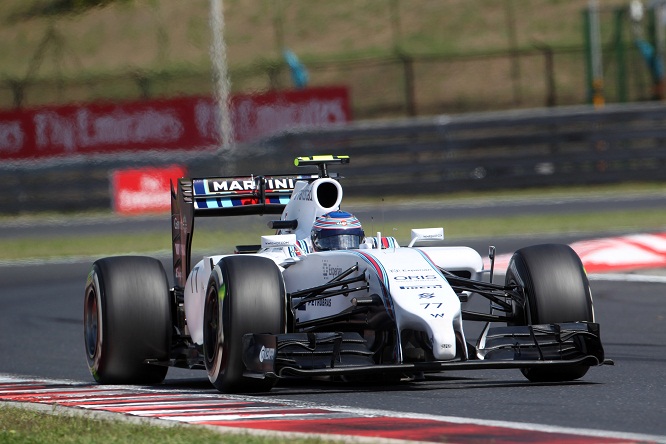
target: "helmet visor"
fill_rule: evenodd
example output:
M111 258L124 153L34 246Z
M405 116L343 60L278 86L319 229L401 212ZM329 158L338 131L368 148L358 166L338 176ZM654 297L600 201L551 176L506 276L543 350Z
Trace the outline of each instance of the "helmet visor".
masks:
M321 251L326 250L335 250L358 249L361 241L361 236L353 234L343 234L321 238L315 240L315 245L316 249Z

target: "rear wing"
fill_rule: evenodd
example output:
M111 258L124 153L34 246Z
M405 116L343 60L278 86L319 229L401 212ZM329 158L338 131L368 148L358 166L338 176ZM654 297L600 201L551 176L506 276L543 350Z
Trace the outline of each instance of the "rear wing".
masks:
M349 164L349 156L321 156L299 157L293 162L297 167L310 166L318 166L319 174L224 177L211 178L179 179L176 184L171 183L171 208L172 244L174 283L176 287L184 288L188 276L191 269L191 248L195 217L206 217L275 214L281 214L290 199L297 181L313 181L322 177L339 178L339 174L329 174L326 168L326 164Z
M200 217L281 214L291 197L296 181L302 180L309 181L319 179L319 174L299 175L251 176L187 179L183 178L178 180L175 189L172 181L171 188L172 248L175 286L183 287L191 268L190 257L195 218Z

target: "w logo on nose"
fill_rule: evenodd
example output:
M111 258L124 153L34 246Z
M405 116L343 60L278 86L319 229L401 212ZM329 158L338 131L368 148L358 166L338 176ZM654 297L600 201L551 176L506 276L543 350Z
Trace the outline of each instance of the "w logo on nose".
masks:
M438 313L436 314L431 314L431 316L437 318L444 317L445 315L445 313Z

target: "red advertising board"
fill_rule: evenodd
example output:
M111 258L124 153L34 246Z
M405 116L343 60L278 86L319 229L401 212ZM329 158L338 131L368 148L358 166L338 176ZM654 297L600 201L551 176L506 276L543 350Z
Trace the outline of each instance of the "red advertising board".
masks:
M112 173L111 178L112 197L114 210L120 214L129 215L165 212L170 211L171 200L170 195L170 183L186 175L185 168L177 165L163 168L148 168L117 170Z
M97 103L47 107L14 111L0 111L0 159L24 159L95 154L108 154L121 152L151 150L195 150L216 149L220 139L220 110L215 101L208 97L180 97L163 100L150 100L120 103ZM234 142L247 142L288 129L319 126L351 120L348 91L345 87L323 87L258 94L234 95L230 101L230 110Z

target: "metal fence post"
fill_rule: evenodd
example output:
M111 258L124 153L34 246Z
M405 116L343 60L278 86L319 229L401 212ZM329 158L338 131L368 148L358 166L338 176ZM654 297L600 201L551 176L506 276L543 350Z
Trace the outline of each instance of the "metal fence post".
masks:
M404 54L400 54L399 58L403 64L404 78L405 100L407 115L412 117L417 115L417 107L415 93L414 64L413 58Z

